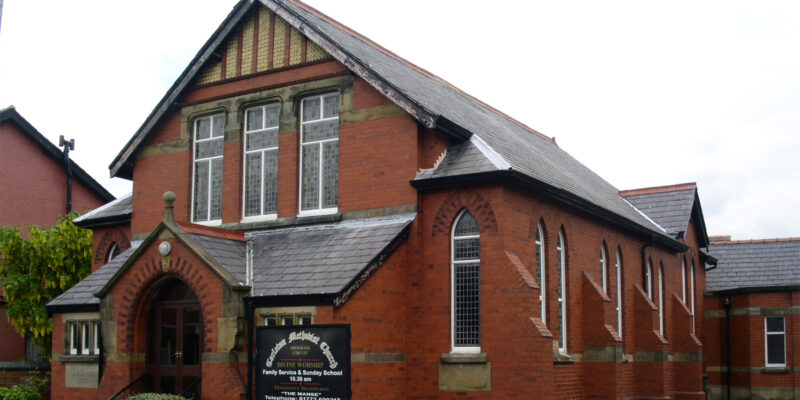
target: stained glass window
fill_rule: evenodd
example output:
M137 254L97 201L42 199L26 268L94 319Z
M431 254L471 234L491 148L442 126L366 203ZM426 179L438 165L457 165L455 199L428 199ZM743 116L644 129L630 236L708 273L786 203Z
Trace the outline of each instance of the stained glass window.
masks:
M193 209L192 218L194 222L211 222L221 220L222 214L223 155L224 151L224 133L225 117L223 113L197 119L194 124L194 176Z
M339 134L339 106L340 96L337 92L303 99L301 109L301 171L300 208L301 212L305 212L317 210L326 210L335 211L338 206L338 180L339 158L338 140Z
M280 113L280 104L269 104L248 109L245 113L245 135L244 196L244 218L275 215L277 211L278 171L278 140Z
M452 342L453 350L459 352L476 352L480 350L480 241L480 233L476 219L469 211L464 211L457 220L453 230L452 243L452 267L453 325Z

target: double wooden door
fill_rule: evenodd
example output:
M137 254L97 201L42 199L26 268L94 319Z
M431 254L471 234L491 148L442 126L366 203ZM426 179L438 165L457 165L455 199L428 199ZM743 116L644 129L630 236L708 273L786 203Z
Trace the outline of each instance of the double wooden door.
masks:
M166 301L156 303L152 336L153 352L151 352L152 359L148 366L149 372L154 378L154 390L158 393L167 393L178 394L200 380L201 374L201 355L202 333L201 317L199 305L196 301Z

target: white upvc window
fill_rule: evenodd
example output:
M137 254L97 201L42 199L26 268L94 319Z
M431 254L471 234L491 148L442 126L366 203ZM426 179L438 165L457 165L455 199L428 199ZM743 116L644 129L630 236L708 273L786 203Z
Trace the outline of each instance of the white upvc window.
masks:
M645 290L648 297L652 302L653 298L652 277L652 270L651 263L648 259L645 269L644 274L644 278Z
M786 340L785 317L781 316L765 316L765 365L768 367L784 367L787 365L786 360Z
M280 103L276 103L249 108L245 112L244 145L244 159L243 216L242 221L273 219L277 217L278 197L278 160Z
M473 214L465 209L456 220L451 233L451 348L453 353L479 353L481 348L480 285L481 274L480 267L480 233L478 223Z
M567 289L566 284L567 280L566 275L566 250L562 232L559 231L557 248L558 268L558 286L557 290L558 298L558 324L559 328L558 349L560 353L567 353L567 337L568 333L567 324Z
M223 166L224 144L224 134L225 118L224 113L195 119L194 123L193 158L193 186L192 221L197 223L212 224L220 224L222 217Z
M601 246L601 253L600 262L601 270L602 288L605 293L608 294L607 265L607 257L606 253L605 246Z
M78 350L80 346L80 340L79 323L74 322L69 324L70 333L69 334L69 341L68 346L69 350L69 354L76 355L78 354Z
M664 336L665 315L664 308L664 287L663 268L663 264L658 271L658 299L659 321L659 333Z
M540 312L542 323L547 324L547 292L546 290L547 286L545 256L545 243L544 236L541 224L537 225L536 248L536 254L537 278L540 289L540 294L539 296L541 309Z
M623 291L621 271L621 258L618 250L616 256L615 266L616 274L616 301L617 323L617 331L621 339L622 337L622 322L623 318L622 309L622 299Z
M94 322L92 323L93 327L93 332L92 339L93 347L92 345L93 353L99 355L100 353L100 326L99 322Z
M330 93L302 99L301 106L300 190L299 203L300 215L318 215L338 212L339 121L339 109L340 95L336 93Z
M82 339L81 350L81 354L87 355L90 354L90 351L93 346L91 346L91 327L89 322L81 322L81 335Z

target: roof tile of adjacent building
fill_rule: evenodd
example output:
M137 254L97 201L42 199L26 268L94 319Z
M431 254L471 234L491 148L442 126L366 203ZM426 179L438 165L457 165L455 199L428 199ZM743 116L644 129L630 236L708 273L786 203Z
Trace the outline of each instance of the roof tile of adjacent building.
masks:
M707 235L697 192L697 185L693 183L680 184L620 191L620 195L662 227L671 235L676 237L686 232L691 221L694 212L698 223L700 247L705 247L708 242Z
M780 238L773 239L712 242L709 248L710 254L719 260L717 267L708 271L706 275L706 284L708 292L734 291L739 290L773 290L783 288L792 288L800 291L800 238Z
M478 176L495 173L521 178L546 193L565 198L565 202L588 211L610 223L624 225L628 228L653 236L668 246L683 249L684 245L676 241L622 198L613 186L557 146L554 141L463 92L443 80L401 58L301 2L292 0L243 0L238 3L112 163L110 167L112 175L130 178L132 174L132 158L153 129L183 92L191 88L191 83L207 61L252 7L263 4L396 104L405 110L421 124L451 134L457 142L450 146L444 159L435 169L422 171L414 181L417 186L439 182L446 179Z

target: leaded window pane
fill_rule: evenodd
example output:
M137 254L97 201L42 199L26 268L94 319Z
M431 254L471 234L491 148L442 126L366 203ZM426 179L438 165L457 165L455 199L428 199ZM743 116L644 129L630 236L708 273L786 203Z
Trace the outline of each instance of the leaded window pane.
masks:
M472 214L467 212L462 215L458 222L454 231L454 236L462 236L475 235L479 234L479 229L477 221Z
M320 140L330 139L338 137L338 133L339 123L337 119L332 120L326 120L310 123L303 124L303 143Z
M211 159L211 179L210 183L211 187L210 194L210 198L211 202L210 207L210 214L209 219L212 220L221 219L222 215L222 188L223 166L223 159L221 158Z
M480 262L474 263L460 263L454 265L455 291L455 336L454 341L456 346L480 346Z
M246 154L245 191L245 216L249 216L258 215L261 207L259 194L261 190L262 164L262 153L260 152Z
M302 210L313 209L319 208L319 145L315 144L302 146L302 187L301 200Z
M339 115L339 94L335 94L324 97L323 112L323 118L327 118L336 117Z
M209 160L199 161L195 163L194 200L194 212L193 219L196 221L202 221L207 220L208 210L208 193L209 171Z
M542 236L540 228L537 230L536 249L536 279L539 286L541 290L542 287L542 258L544 253Z
M246 134L246 151L249 151L267 148L278 147L278 133L277 129L264 130L266 131L250 133Z
M474 239L458 239L454 240L454 260L458 261L463 260L471 259L475 259L480 257L480 241L479 237Z
M273 104L264 107L264 114L265 112L264 118L265 122L264 127L267 128L279 127L280 111L280 104Z
M223 115L212 116L213 123L212 137L224 137L224 129L225 119Z
M260 130L263 126L263 109L259 107L258 108L248 109L246 117L247 121L246 130L249 131Z
M207 158L217 156L222 156L224 151L224 141L221 139L214 140L208 140L196 143L195 148L195 158L198 159Z
M310 98L303 101L303 121L310 121L320 119L320 97L313 97L315 98Z
M264 169L263 214L272 214L277 212L278 192L278 151L275 150L263 152L264 158Z
M206 139L210 138L210 129L211 123L210 118L201 118L196 121L196 132L195 139L199 140Z
M323 171L324 175L322 184L323 188L322 208L326 208L338 206L338 161L339 157L338 148L338 141L332 141L323 143Z

